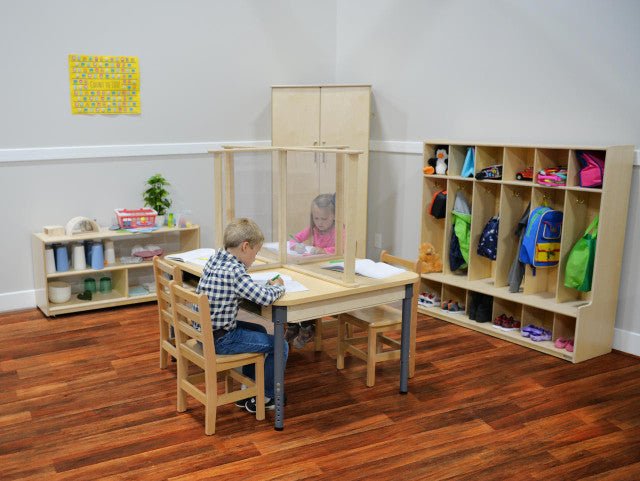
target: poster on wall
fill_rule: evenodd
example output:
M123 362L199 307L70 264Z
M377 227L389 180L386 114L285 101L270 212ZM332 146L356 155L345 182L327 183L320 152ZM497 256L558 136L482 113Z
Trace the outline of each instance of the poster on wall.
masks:
M71 104L72 114L140 114L140 82L138 62L138 58L129 56L106 56L70 54L68 57Z

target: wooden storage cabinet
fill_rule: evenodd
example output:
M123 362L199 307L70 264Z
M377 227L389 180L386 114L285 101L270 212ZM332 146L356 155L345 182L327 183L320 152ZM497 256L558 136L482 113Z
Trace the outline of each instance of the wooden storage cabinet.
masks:
M449 154L449 169L446 175L425 175L423 181L421 242L431 242L443 257L443 272L422 274L421 291L436 293L444 300L455 300L468 308L472 292L493 296L492 319L503 313L520 320L522 325L534 324L552 330L552 341L535 342L521 335L521 331L506 331L493 327L492 323L479 323L468 318L467 313L453 314L436 307L419 307L420 312L574 362L579 362L610 352L613 338L633 160L633 146L601 147L559 147L456 143L445 141L426 141L424 145L424 166L435 154L436 147L447 146ZM528 265L519 293L510 293L508 287L508 276L511 265L518 252L518 239L513 233L529 202L532 209L544 205L563 212L560 260L558 266L537 269L535 276ZM564 275L568 255L576 241L581 237L595 215L600 215L592 291L584 293L564 286ZM456 193L463 190L471 208L471 236L468 267L466 271L451 272L448 259L452 225L452 211ZM576 154L578 150L598 151L605 154L605 172L603 188L580 188L578 174L580 167ZM478 255L476 250L484 225L494 215L500 215L497 257L495 262ZM490 165L501 164L503 175L501 180L479 180L459 177L468 146L475 150L475 172ZM535 183L536 171L558 165L567 169L567 186L549 187ZM437 220L427 212L434 193L447 189L447 217ZM553 341L560 337L574 339L574 352L556 348ZM534 181L515 180L516 173L533 166Z
M154 281L152 261L145 261L135 264L122 264L119 258L131 255L131 248L136 245L158 245L164 250L163 255L197 249L200 245L200 234L198 226L183 228L168 228L164 227L149 233L133 233L105 230L70 236L50 236L39 233L32 234L32 253L37 306L48 316L156 300L155 292L145 295L133 295L131 287ZM45 262L45 247L54 244L63 244L68 245L89 240L102 241L108 239L113 240L116 259L116 263L97 270L93 269L88 265L86 269L61 272L47 272ZM90 301L77 299L77 294L83 290L84 278L94 278L98 287L101 277L109 277L111 281L111 292L103 293L97 292ZM64 303L50 303L48 293L48 284L53 281L64 281L71 284L72 292L71 299Z
M357 184L358 188L356 237L357 241L357 256L364 257L366 252L368 169L368 161L371 107L371 85L326 85L292 86L272 86L272 145L310 147L344 146L363 151L359 161ZM304 152L289 152L287 163L287 184L288 225L296 232L309 225L309 214L311 202L318 194L336 192L336 155ZM274 162L274 193L279 178L277 162Z

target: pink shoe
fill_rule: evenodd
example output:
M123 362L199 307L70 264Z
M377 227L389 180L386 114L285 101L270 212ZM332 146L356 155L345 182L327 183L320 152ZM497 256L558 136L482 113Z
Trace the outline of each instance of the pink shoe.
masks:
M569 352L573 352L574 350L574 340L572 339L568 339L566 344L565 346L565 350Z
M569 341L569 339L565 339L565 338L560 337L556 339L554 343L555 347L560 349L564 349Z

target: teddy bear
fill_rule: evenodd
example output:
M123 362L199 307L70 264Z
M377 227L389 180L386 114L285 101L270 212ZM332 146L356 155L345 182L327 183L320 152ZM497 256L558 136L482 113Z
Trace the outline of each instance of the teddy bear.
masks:
M419 259L421 262L421 273L442 272L443 268L443 264L439 254L436 252L434 247L431 243L425 242L420 245L419 250Z
M426 174L434 174L443 175L447 173L448 167L448 153L446 148L436 148L435 157L428 159L428 165L424 167L423 172Z

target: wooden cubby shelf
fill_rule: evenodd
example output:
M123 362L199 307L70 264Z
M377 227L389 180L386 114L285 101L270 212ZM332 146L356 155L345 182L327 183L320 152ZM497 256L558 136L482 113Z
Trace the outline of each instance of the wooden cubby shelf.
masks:
M67 236L51 236L40 233L32 234L32 250L34 274L34 280L36 287L36 303L45 315L49 316L151 301L156 299L155 293L142 293L138 295L131 288L146 283L153 282L153 265L151 261L128 264L120 262L121 257L131 256L131 249L136 245L157 245L163 249L163 255L187 251L200 248L200 231L198 226L179 228L162 227L152 232L140 233L102 229L98 232L91 232ZM89 241L102 241L107 239L113 240L116 262L99 269L88 268L75 270L72 268L63 272L47 272L45 260L45 248L54 244L70 245ZM110 278L112 288L110 292L95 292L90 300L78 299L77 294L83 290L84 279L93 278L99 288L99 280L102 276ZM72 296L66 303L51 303L48 294L49 283L53 281L64 281L71 285Z
M449 169L445 175L423 175L421 242L432 243L443 259L443 272L421 274L421 291L437 294L443 301L454 300L468 308L472 292L493 296L492 319L503 314L521 321L521 328L533 323L552 332L552 340L536 342L522 335L521 330L506 331L493 326L492 322L477 322L464 313L453 314L439 308L419 306L420 312L572 362L580 362L610 352L613 340L634 150L633 146L597 147L563 146L532 146L441 141L426 141L424 145L424 167L438 148L447 147L449 156ZM509 270L520 249L514 228L530 203L532 209L544 205L563 212L560 260L557 266L532 270L528 265L519 292L510 292L508 284ZM563 285L568 254L596 215L600 216L592 288L591 292L581 292ZM471 227L468 266L465 270L452 272L449 265L449 246L453 221L451 213L458 191L463 191L471 209ZM579 165L577 151L596 151L605 156L604 182L602 188L584 188L579 185ZM494 262L477 254L477 246L484 227L491 216L500 216L497 257ZM493 165L502 165L502 180L479 180L460 176L466 152L470 146L475 151L475 172ZM536 184L537 171L551 167L561 167L567 170L567 185L557 187ZM441 220L430 216L428 207L434 194L440 190L447 190L447 216ZM560 337L574 339L573 352L555 347L554 341ZM516 180L517 173L529 167L533 169L533 180Z

